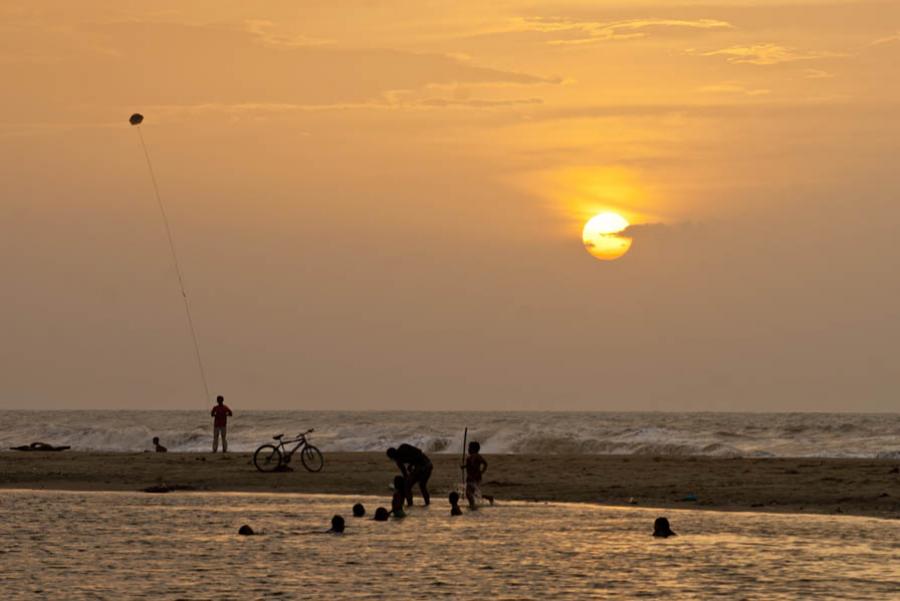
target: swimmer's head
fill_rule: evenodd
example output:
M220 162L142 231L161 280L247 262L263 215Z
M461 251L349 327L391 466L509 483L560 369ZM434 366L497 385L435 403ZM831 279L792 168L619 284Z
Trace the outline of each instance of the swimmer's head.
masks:
M386 453L387 457L393 460L397 459L396 458L397 453L397 449L393 447L391 447L387 449Z
M331 521L331 532L338 533L343 533L345 528L345 522L343 517L339 515L334 515Z
M363 517L365 514L365 510L364 506L360 503L356 503L352 508L352 512L354 517Z
M448 498L450 503L452 506L456 506L458 503L460 498L458 493L454 491L450 493Z
M374 514L374 521L388 521L389 513L387 509L383 507L378 507Z
M470 454L474 454L479 453L480 449L480 445L477 441L473 441L468 444L468 453Z
M654 523L654 528L653 537L665 537L674 536L677 534L671 530L669 522L667 518L663 517L658 517Z
M159 437L154 437L152 440L153 444L158 445L159 443Z
M218 395L216 400L219 405L222 405L224 402L224 398L222 395Z
M405 488L405 479L401 476L397 475L394 479L393 484L395 491L400 491L402 492Z

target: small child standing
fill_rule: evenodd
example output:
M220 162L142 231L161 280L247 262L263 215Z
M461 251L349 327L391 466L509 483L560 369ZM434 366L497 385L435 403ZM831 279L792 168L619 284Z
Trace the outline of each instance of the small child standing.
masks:
M456 491L449 493L449 501L451 505L451 516L458 516L463 514L458 504L459 502L459 495Z
M488 465L486 461L480 454L480 444L474 441L469 443L468 448L468 453L464 467L466 474L466 496L471 510L477 509L476 502L476 498L479 497L486 499L492 506L495 499L491 496L482 494L480 487L483 475L487 469Z
M404 504L406 497L406 481L403 476L397 475L394 480L394 493L392 499L392 505L391 512L395 518L405 518Z

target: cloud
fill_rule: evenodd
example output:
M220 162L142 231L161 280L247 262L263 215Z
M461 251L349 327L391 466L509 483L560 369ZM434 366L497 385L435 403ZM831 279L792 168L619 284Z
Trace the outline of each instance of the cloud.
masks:
M748 88L736 82L722 82L722 83L703 86L697 89L698 92L716 94L731 94L751 96L759 96L771 94L771 90L762 88Z
M710 19L685 20L681 19L636 19L607 22L581 21L557 18L517 18L510 22L509 32L535 32L553 34L568 34L569 37L558 37L547 42L553 45L580 45L612 40L622 40L646 37L651 29L733 29L732 25L725 21Z
M846 57L846 54L827 51L802 51L795 48L769 43L750 45L739 45L711 51L699 51L695 49L687 49L689 54L701 56L725 56L728 62L736 64L770 65L807 60L841 57Z

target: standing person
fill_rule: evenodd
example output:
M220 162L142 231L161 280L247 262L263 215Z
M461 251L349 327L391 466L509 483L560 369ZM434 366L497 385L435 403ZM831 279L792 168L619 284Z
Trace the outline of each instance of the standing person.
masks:
M397 464L405 481L405 494L407 505L412 507L412 488L414 484L418 483L425 505L430 505L430 495L427 489L427 483L433 471L433 465L429 458L419 449L405 443L396 448L391 447L387 451L387 456Z
M226 428L227 424L227 418L233 415L229 407L224 404L224 397L220 394L217 398L217 405L212 408L211 415L214 419L214 430L213 453L217 452L218 448L219 437L221 436L223 453L227 452Z
M466 489L465 493L471 510L476 510L476 498L481 497L487 500L493 505L495 499L491 496L482 494L480 488L483 475L487 469L488 465L485 459L480 454L480 443L473 441L468 444L468 455L464 466L466 474Z

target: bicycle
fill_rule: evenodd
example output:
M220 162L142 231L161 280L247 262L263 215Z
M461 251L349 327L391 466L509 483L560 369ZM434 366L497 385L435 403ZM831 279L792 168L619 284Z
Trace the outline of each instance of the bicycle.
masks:
M283 440L284 433L273 437L279 443L262 445L254 452L253 463L260 472L272 472L286 469L291 460L293 454L299 450L302 464L309 472L318 472L322 470L324 465L324 459L321 452L307 440L307 435L314 432L314 428L300 434L295 439ZM298 443L290 451L287 445Z

